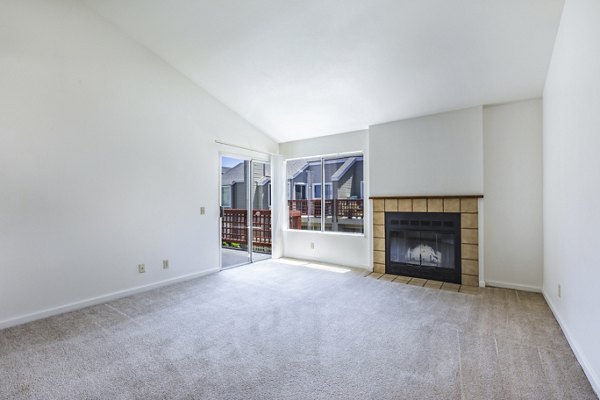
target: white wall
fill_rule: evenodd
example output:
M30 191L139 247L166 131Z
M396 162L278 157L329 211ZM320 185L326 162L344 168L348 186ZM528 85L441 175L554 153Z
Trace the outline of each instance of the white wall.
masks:
M334 233L287 230L283 231L283 255L287 257L318 261L362 268L371 268L371 243L370 236L371 226L369 201L365 201L365 217L364 221L365 235L354 235ZM284 159L297 158L338 153L361 151L365 154L364 169L365 176L369 176L369 167L370 161L368 147L368 138L367 131L358 131L312 139L283 143L279 147L280 152ZM369 197L369 180L365 184L365 198ZM285 174L283 174L281 184L285 186ZM314 249L309 245L314 242ZM281 195L286 196L287 192Z
M596 0L568 0L565 6L544 91L544 132L543 136L544 170L544 293L592 384L596 392L600 394L600 342L597 337L600 332L600 264L598 253L600 246L598 227L600 223L600 156L600 2ZM558 297L558 285L561 285L562 295Z
M417 195L438 195L481 194L483 190L483 149L482 126L482 107L474 107L440 114L371 126L369 130L369 146L372 157L370 168L370 184L372 196Z
M124 35L77 1L28 0L3 2L0 17L0 213L0 327L34 318L38 312L133 288L215 269L218 265L218 147L213 143L216 138L274 152L278 146L157 57ZM146 263L147 273L137 273L137 263ZM162 259L170 259L171 269L162 271ZM207 206L207 215L200 217L199 206Z
M535 99L483 108L484 158L484 253L485 281L489 285L510 287L540 291L542 284L543 245L542 232L542 99Z

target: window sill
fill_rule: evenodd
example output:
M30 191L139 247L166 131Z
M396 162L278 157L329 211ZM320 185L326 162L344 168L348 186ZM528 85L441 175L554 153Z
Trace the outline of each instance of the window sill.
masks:
M361 238L365 238L367 237L365 233L340 232L327 231L313 230L308 230L292 229L286 228L282 230L285 232L311 233L327 235L344 236Z

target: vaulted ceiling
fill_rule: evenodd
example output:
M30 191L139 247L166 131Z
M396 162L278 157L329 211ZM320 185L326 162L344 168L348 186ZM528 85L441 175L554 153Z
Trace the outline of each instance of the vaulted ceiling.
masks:
M168 0L82 0L122 30L147 47L251 123L280 142L367 128L373 124L465 107L541 96L564 0Z

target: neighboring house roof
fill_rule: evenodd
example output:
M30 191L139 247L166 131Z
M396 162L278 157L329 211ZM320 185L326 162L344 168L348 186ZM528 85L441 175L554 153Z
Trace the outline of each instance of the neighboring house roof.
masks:
M332 182L333 181L339 181L342 177L352 166L355 162L356 161L356 157L350 157L345 160L345 161L337 170L331 177Z
M268 183L272 179L268 176L264 176L256 181L257 183L257 185L262 186Z
M287 163L286 167L287 173L287 179L293 179L301 173L308 167L309 163L305 160L288 160Z
M242 162L235 166L230 168L222 174L221 184L225 186L226 185L231 185L237 182L244 182L245 179L244 162Z
M293 179L305 170L310 164L310 162L305 160L287 160L287 180ZM363 157L350 157L345 160L337 170L333 173L331 177L331 181L339 181L344 175L357 161L362 161ZM336 160L329 160L325 161L329 164L332 163L340 163L340 159Z
M222 175L221 184L224 186L231 185L235 183L241 183L245 181L244 162L240 162L239 164L235 166L223 171ZM259 176L255 177L257 184L262 186L267 183L271 180L270 176L262 176L262 171ZM266 169L266 173L270 173L270 169L268 166Z

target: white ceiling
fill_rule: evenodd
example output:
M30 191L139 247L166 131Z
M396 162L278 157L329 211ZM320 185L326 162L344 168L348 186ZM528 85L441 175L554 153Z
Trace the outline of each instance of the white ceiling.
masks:
M373 124L465 107L541 96L564 0L168 0L83 0L131 36L149 48L254 125L280 142L367 128Z

